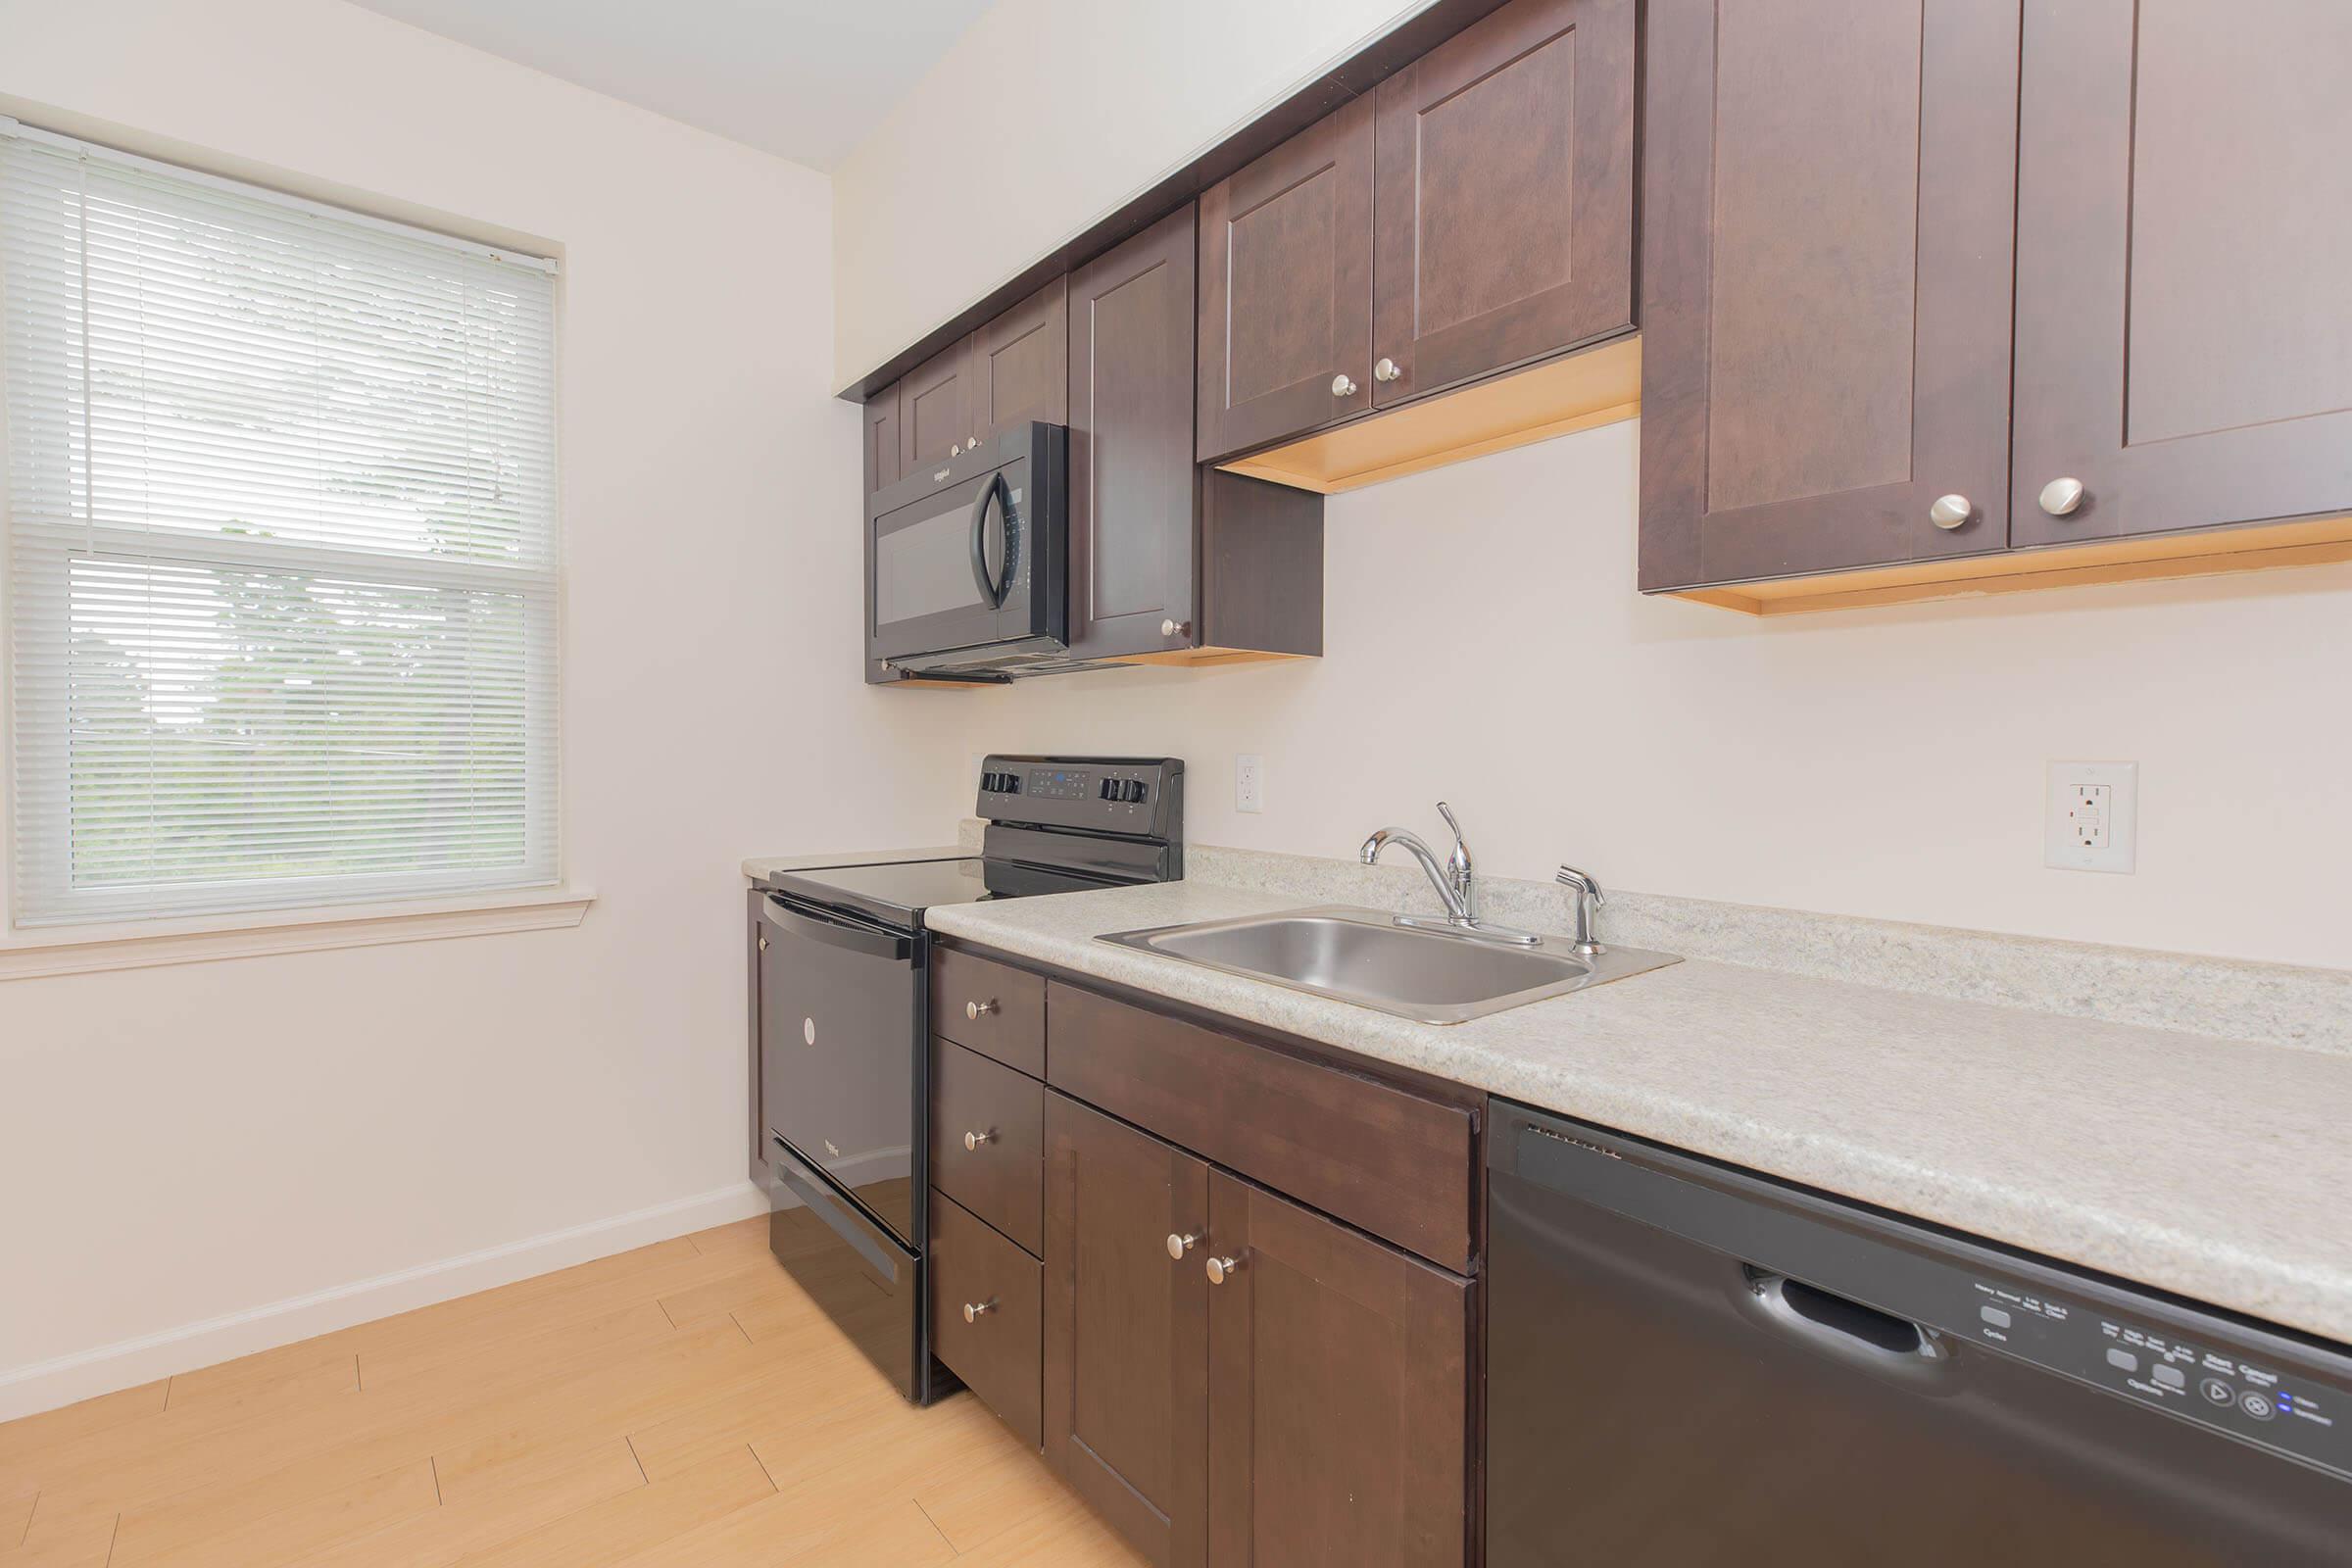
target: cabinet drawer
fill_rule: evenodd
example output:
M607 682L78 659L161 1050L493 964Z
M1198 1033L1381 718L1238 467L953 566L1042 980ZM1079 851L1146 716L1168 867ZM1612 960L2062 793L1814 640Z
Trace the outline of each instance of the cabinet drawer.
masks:
M1041 1446L1041 1264L944 1195L933 1190L930 1242L932 1341L936 1355L1033 1448Z
M935 949L930 961L930 998L933 1032L1036 1078L1045 1076L1045 982L1040 977L965 954Z
M1470 1111L1057 983L1048 987L1054 1045L1049 1081L1054 1087L1264 1185L1364 1229L1456 1272L1467 1272L1474 1251L1475 1128Z
M1032 1253L1042 1255L1042 1167L1044 1088L1041 1083L935 1035L931 1042L930 1175L935 1187Z

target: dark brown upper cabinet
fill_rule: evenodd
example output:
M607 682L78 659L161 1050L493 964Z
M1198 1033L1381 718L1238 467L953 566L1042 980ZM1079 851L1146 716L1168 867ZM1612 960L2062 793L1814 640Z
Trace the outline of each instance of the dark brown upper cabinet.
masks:
M1767 578L2000 550L2009 540L2009 385L2020 20L2015 0L1930 0L1907 5L1800 0L1766 6L1720 0L1652 0L1647 9L1643 158L1641 584L1645 591Z
M2274 0L2217 11L2108 0L2034 0L2027 6L2020 180L2015 462L2011 507L2014 543L2034 547L2342 512L2352 505L2352 310L2347 309L2345 258L2352 253L2352 10L2337 0Z
M1638 0L1511 0L1202 196L1200 456L1242 472L1327 494L1634 414L1638 361L1626 345L1562 362L1569 350L1629 336L1636 321L1635 224Z
M1200 203L1200 280L1198 457L1207 461L1348 417L1371 407L1372 331L1373 101L1361 97L1203 193Z
M1046 1096L1046 1253L1044 1302L1044 1453L1070 1486L1160 1568L1203 1565L1207 1523L1206 1453L1207 1288L1199 1239L1208 1232L1207 1167L1188 1154L1057 1094Z
M1026 420L1066 423L1066 279L1057 278L1039 292L918 367L894 387L900 443L897 477L955 456Z
M1194 457L1197 215L1189 205L1079 270L1069 288L1070 632L1073 652L1083 657L1205 662L1321 652L1322 505L1320 498L1198 466Z
M1376 92L1372 400L1384 407L1633 328L1633 282L1637 18L1635 0L1514 0L1381 83Z
M1457 1568L1468 1560L1472 1533L1468 1388L1473 1330L1472 1285L1217 1170L1211 1172L1205 1252L1220 1263L1208 1296L1208 1563L1215 1568L1286 1568L1298 1564L1346 1564L1352 1568Z
M992 438L1016 424L1032 420L1057 424L1067 423L1066 278L1056 278L1029 299L1001 316L973 335L968 444Z
M863 472L864 494L871 495L901 477L901 438L899 420L899 385L895 383L867 400L863 407L864 430Z
M1189 646L1196 613L1196 550L1200 477L1194 459L1196 208L1188 206L1081 270L1072 280L1067 379L1070 397L1070 628L1073 651L1091 657Z
M909 474L925 465L938 464L961 451L975 424L971 388L972 343L968 337L949 347L906 375L898 385L898 425L900 433L900 475Z

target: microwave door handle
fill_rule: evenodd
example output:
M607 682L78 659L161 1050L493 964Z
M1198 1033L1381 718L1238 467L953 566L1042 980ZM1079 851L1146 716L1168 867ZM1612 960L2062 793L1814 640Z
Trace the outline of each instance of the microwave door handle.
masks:
M987 516L991 502L995 499L1002 480L1001 474L992 472L985 481L975 501L971 516L970 537L970 554L973 576L985 602L993 609L1002 609L1008 585L1002 585L993 580L986 562L985 540Z

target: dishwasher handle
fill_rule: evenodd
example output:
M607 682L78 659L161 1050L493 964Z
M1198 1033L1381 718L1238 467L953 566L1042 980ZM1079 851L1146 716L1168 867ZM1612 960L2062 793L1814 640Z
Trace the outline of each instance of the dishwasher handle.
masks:
M1956 1367L1950 1347L1938 1332L1927 1325L1877 1310L1851 1298L1753 1265L1741 1265L1739 1298L1747 1316L1770 1331L1790 1337L1813 1350L1878 1378L1933 1395L1956 1392Z

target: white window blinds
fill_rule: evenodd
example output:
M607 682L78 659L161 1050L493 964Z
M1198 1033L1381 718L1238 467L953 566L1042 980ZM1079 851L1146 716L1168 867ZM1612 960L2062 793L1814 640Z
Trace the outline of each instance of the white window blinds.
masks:
M28 925L412 897L550 883L557 879L557 578L553 404L553 284L549 266L0 123L0 373L7 429L6 601L11 676L12 918Z

